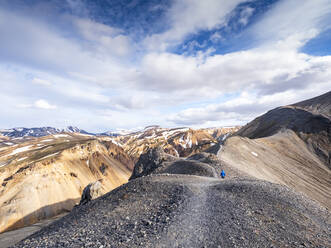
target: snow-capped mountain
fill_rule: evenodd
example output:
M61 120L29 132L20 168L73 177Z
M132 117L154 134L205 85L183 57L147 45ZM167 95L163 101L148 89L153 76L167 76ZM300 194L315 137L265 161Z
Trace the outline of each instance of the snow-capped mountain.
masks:
M30 136L37 137L46 136L52 134L56 134L61 132L61 129L50 127L46 127L30 128L18 127L20 128L4 129L0 130L0 133L1 135L13 138L23 137Z
M35 137L40 137L64 132L69 133L77 133L89 135L100 136L106 136L115 137L132 133L135 130L125 130L123 129L114 131L110 131L99 133L94 133L88 132L84 130L74 126L68 126L68 127L61 129L62 128L46 127L42 127L30 128L20 127L8 129L0 129L0 135L12 138L17 138L30 136Z
M45 127L27 128L23 127L8 129L1 129L0 132L1 135L13 138L25 137L29 136L36 137L40 137L64 132L75 133L87 134L94 135L76 127L71 126L65 127L67 128L62 129L51 127Z
M71 126L69 126L61 130L62 132L75 133L87 134L91 135L95 135L95 134L87 132L87 131L80 129L77 127Z

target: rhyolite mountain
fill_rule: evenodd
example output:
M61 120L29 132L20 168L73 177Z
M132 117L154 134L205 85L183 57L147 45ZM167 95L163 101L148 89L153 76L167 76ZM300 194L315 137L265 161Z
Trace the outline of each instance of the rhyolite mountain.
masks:
M133 167L133 162L121 147L107 140L93 136L88 136L75 133L63 133L40 137L31 137L26 139L10 140L0 142L0 232L16 229L39 221L46 218L50 218L61 213L70 211L79 200L85 186L98 180L102 180L102 192L105 193L127 182Z
M205 150L216 144L220 138L233 133L239 130L240 126L197 129L188 128L184 127L180 128L163 128L155 125L144 128L146 129L126 135L119 136L113 139L113 142L120 144L123 148L134 161L138 161L141 154L145 153L150 149L160 147L167 153L177 157L186 157Z
M331 166L330 162L331 152L331 91L317 97L291 105L276 108L257 118L243 127L231 137L227 139L218 154L220 159L223 164L241 171L257 178L285 185L305 194L330 209L331 207L330 195L331 189Z
M330 169L324 153L330 144L329 139L330 131L325 108L307 107L292 105L272 110L251 122L230 137L220 140L219 144L206 150L214 153L203 152L194 154L188 157L179 157L164 151L164 147L155 147L140 155L128 183L84 205L76 207L66 216L30 236L13 247L317 247L329 247L331 242L330 231ZM322 106L318 98L308 103L315 106ZM227 175L224 180L219 177L219 173L223 168Z

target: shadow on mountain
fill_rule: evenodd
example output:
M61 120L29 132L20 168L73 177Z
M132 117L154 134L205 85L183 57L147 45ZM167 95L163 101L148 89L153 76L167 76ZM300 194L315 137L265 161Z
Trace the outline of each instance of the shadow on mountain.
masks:
M330 139L331 126L331 122L328 118L321 115L316 114L308 112L306 110L289 107L281 107L270 111L254 120L239 130L235 135L251 138L260 138L270 136L275 134L282 129L290 129L297 133L312 134L319 134L324 132Z
M8 227L3 233L27 226L31 225L45 219L48 219L57 215L59 215L66 212L70 212L75 205L79 202L79 198L77 199L69 199L64 201L49 205L43 207L25 216Z

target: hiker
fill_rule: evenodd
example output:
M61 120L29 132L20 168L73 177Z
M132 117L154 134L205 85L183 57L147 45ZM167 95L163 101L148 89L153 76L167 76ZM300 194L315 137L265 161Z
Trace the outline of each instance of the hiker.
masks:
M222 178L225 178L225 174L226 175L224 170L222 170L220 175L221 175Z

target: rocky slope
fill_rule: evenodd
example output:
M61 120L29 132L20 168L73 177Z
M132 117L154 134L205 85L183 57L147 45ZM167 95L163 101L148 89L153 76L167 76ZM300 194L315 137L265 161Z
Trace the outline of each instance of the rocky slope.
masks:
M256 139L251 139L237 136L229 138L218 155L222 163L228 167L233 168L256 178L266 180L271 182L285 185L305 194L311 198L319 202L331 210L330 192L331 186L331 173L329 168L325 166L317 156L309 150L306 144L291 130L285 130L272 136ZM231 173L227 169L228 175Z
M146 153L141 155L138 161L135 165L133 172L129 180L132 180L141 177L149 175L162 174L184 174L205 176L214 177L218 177L218 173L221 169L221 165L218 159L214 154L202 152L191 156L187 158L179 158L165 153L161 146L153 149L148 150Z
M155 150L144 158L147 164L141 168L141 172L148 170L147 176L142 175L131 180L126 184L93 201L76 208L69 214L14 246L15 247L327 247L331 241L329 234L330 216L327 210L304 196L295 192L284 186L263 181L241 178L220 180L215 174L206 175L201 169L204 164L215 170L212 154L210 159L206 154L198 154L188 159L169 157L165 160L157 159L167 155ZM200 164L193 170L186 170L185 162ZM176 173L179 166L183 169L180 176ZM178 166L168 169L177 162ZM194 171L195 176L191 175Z
M70 211L80 198L82 191L86 185L102 178L102 189L104 193L126 182L130 176L133 163L122 148L108 141L90 136L66 133L62 133L39 138L10 139L0 144L0 232L13 229L37 222L38 220L51 217L65 211Z
M161 147L166 153L179 157L186 157L204 150L217 143L217 139L226 134L232 133L240 129L239 127L217 128L202 129L176 128L171 129L167 128L162 128L158 126L152 126L146 128L142 131L137 132L127 135L117 137L112 139L123 147L123 148L134 161L138 161L140 155L147 152L150 149L157 147Z
M322 95L300 102L293 104L292 106L297 108L301 108L307 111L314 113L323 115L329 118L331 118L331 100L330 102L331 95L331 91L328 92Z
M232 137L227 140L218 154L222 163L254 177L286 185L300 192L302 192L330 209L331 207L330 195L331 183L331 166L330 162L331 152L331 120L329 115L331 107L331 91L321 96L295 104L274 109L257 118L242 128Z

